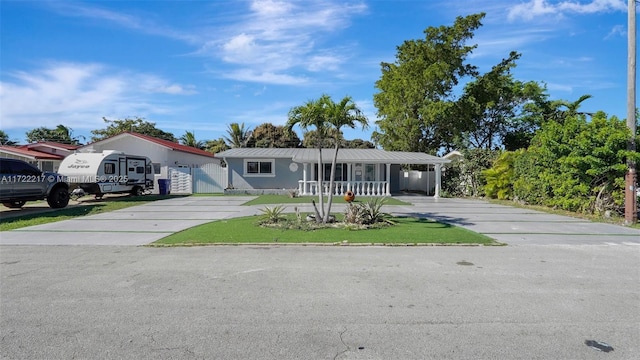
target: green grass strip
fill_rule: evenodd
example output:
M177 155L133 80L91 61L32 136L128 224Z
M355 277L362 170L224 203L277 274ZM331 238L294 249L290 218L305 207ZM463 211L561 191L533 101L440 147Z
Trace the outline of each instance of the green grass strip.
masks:
M349 243L386 244L467 244L500 245L492 239L484 235L451 225L423 219L404 217L392 219L398 223L392 226L382 228L359 230L351 230L343 228L326 228L306 231L302 230L281 229L262 227L257 224L261 216L253 216L216 221L191 228L174 234L159 240L153 244L174 245L189 245L259 243L341 243L345 241Z

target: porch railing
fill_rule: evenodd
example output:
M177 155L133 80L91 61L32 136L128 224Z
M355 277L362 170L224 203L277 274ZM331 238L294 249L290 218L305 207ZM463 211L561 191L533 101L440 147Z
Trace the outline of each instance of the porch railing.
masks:
M390 195L389 189L389 185L387 181L334 181L333 195L343 196L349 190L353 192L357 196L386 196ZM300 195L317 195L319 190L318 189L318 181L306 181L300 180L298 191ZM328 195L330 191L330 182L326 181L321 183L323 194Z

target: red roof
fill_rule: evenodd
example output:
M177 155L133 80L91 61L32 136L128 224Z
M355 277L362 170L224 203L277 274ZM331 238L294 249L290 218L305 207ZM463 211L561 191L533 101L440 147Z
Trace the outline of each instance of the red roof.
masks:
M99 140L94 143L98 143L111 138L124 134L128 134L135 137L152 142L165 147L172 149L172 150L210 157L216 157L212 153L193 147L180 144L179 143L150 136L134 132L127 131L111 137L110 138Z
M61 155L51 154L39 151L31 150L26 148L26 144L21 146L0 146L0 151L26 157L35 159L50 160L62 160L65 156Z
M32 143L24 145L20 145L20 147L29 149L40 146L44 146L52 148L59 148L67 150L75 150L79 148L81 146L77 145L73 145L54 142L46 141L39 141L41 142Z

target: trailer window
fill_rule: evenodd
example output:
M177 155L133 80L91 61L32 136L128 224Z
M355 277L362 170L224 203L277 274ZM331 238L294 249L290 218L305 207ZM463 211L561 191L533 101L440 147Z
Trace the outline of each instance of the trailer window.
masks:
M146 165L146 174L150 174L152 173L152 169L151 165Z
M115 174L115 164L113 163L105 163L104 166L104 173L107 174Z
M137 166L136 169L136 174L144 174L145 172L145 168L142 166Z

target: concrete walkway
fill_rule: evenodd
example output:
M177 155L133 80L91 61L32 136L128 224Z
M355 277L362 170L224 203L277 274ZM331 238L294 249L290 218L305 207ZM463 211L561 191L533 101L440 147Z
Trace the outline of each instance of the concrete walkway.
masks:
M0 245L145 245L179 231L215 220L258 214L263 206L241 206L254 197L248 196L226 196L204 197L195 196L168 199L106 213L46 224L33 226L0 233ZM398 216L414 216L436 220L463 227L486 235L509 245L575 245L579 244L602 245L640 245L640 230L557 215L531 210L493 204L479 200L434 198L421 196L400 196L396 198L413 204L407 206L389 206L384 210ZM287 211L293 212L296 207L303 213L313 212L310 204L286 204ZM331 211L336 213L344 211L345 204L334 204Z

